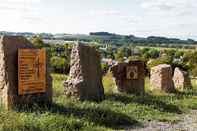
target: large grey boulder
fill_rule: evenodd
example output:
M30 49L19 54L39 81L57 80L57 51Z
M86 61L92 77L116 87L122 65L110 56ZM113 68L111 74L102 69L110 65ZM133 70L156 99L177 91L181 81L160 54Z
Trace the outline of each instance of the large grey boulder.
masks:
M100 55L98 51L97 52L95 48L82 44L83 43L78 43L73 46L73 48L71 54L71 67L70 71L69 78L68 80L64 82L65 92L66 96L73 96L81 100L100 100L104 98L104 90L102 82L102 73L100 59Z
M45 69L47 69L46 78L46 92L44 93L21 95L18 94L18 65L18 49L22 48L29 49L34 49L33 45L26 39L24 37L16 36L4 36L0 37L0 87L0 105L8 109L13 108L18 105L21 104L31 104L39 102L40 103L44 102L51 103L52 101L52 79L50 76L48 68Z

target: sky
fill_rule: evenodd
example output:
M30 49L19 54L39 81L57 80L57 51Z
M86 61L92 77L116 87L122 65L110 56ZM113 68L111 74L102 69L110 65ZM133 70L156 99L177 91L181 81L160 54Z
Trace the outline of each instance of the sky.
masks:
M197 0L0 0L0 31L27 32L33 32L38 33L42 32L55 33L63 33L86 34L90 32L104 31L114 33L128 35L132 34L133 35L142 37L153 36L158 36L173 37L178 38L185 39L189 38L197 40Z

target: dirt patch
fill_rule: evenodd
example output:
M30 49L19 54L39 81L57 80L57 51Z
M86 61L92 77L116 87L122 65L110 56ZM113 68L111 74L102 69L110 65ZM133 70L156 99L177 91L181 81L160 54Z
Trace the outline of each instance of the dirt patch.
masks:
M196 131L197 129L197 110L192 110L190 113L186 114L180 115L180 122L176 123L161 122L151 121L152 122L145 123L143 128L141 128L127 129L130 131Z

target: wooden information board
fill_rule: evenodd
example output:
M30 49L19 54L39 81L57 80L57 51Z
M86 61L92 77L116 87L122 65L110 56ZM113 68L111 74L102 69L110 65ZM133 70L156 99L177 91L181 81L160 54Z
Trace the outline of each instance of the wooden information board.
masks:
M18 94L20 95L33 94L40 93L44 93L46 90L46 53L45 49L19 49L18 52Z

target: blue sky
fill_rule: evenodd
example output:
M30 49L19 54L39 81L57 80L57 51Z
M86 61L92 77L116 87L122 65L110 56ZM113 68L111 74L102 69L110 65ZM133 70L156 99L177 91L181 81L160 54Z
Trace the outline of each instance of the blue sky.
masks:
M73 33L88 34L89 32L100 31L106 31L114 33L123 34L131 34L144 37L152 35L159 36L175 37L184 39L189 38L197 39L197 0L0 0L0 30L11 31L17 31L22 32L26 31L31 32L39 32L62 33Z

